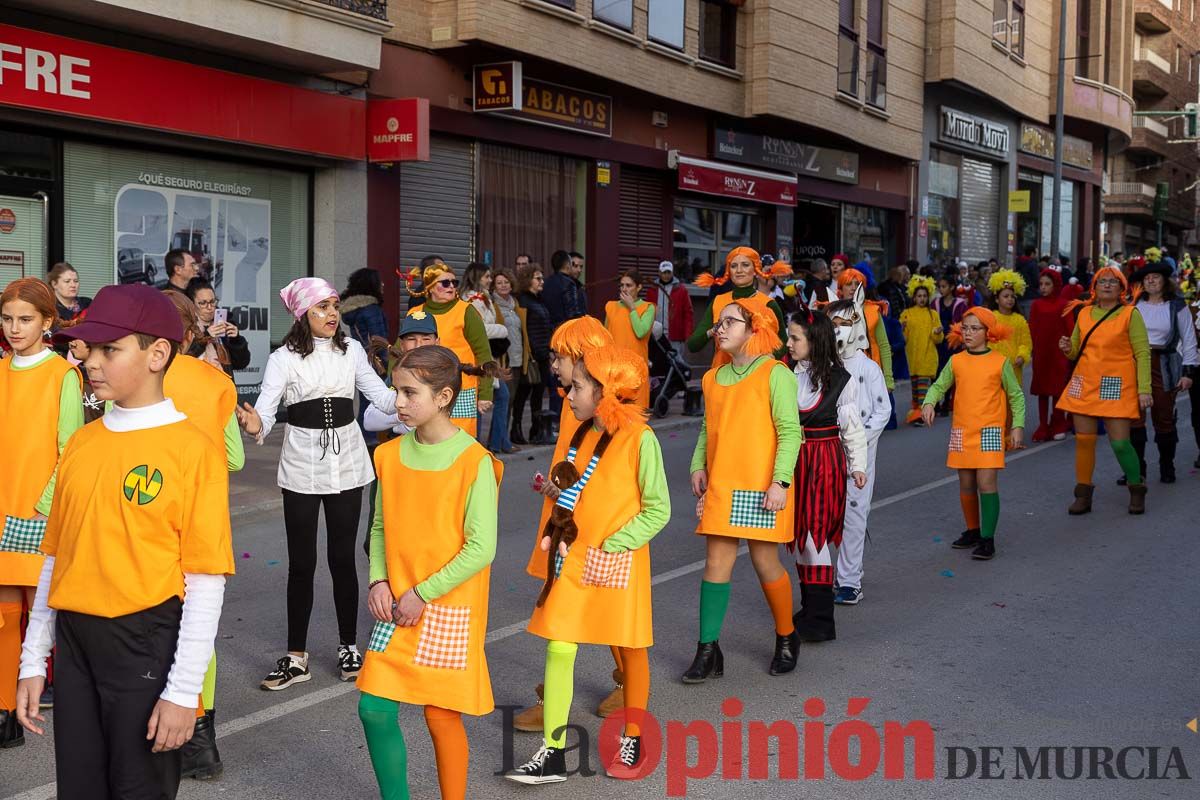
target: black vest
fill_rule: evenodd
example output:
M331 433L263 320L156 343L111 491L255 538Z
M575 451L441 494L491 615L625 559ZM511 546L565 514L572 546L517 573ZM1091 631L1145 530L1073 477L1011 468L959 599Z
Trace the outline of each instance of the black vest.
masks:
M829 386L824 388L820 401L810 410L801 409L799 415L801 425L804 429L806 437L810 436L810 431L817 429L828 429L832 427L831 436L839 436L837 405L841 394L850 379L848 371L840 364L834 367ZM831 438L819 434L811 438Z

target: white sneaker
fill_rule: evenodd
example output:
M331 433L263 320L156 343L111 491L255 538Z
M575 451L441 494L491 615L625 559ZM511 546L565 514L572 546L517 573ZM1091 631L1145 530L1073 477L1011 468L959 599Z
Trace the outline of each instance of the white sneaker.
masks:
M308 681L312 678L308 668L308 655L306 652L302 658L288 654L278 660L276 665L276 669L267 675L260 684L260 689L274 691L285 689L294 684Z
M352 681L356 679L362 667L363 662L363 658L355 645L340 645L338 649L338 663L340 671L341 680L346 681Z

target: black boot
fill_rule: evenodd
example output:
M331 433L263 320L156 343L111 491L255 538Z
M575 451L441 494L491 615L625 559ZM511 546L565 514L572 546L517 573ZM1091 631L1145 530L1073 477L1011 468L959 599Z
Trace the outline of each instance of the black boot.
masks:
M0 710L0 749L7 749L19 747L25 743L23 727L19 723L15 710Z
M1177 432L1157 433L1155 439L1159 454L1160 481L1165 484L1176 483L1176 474L1174 462L1179 439Z
M1145 453L1147 442L1147 432L1145 427L1137 427L1131 428L1130 435L1130 442L1138 456L1141 478L1140 483L1145 483L1147 475L1147 466L1145 458ZM1127 485L1127 479L1123 476L1117 480L1117 484L1123 486Z
M817 642L836 640L836 632L834 616L834 593L832 584L813 584L808 587L806 613L792 617L800 640L804 642Z
M215 734L214 711L210 710L203 716L196 719L193 736L181 749L181 777L202 780L214 780L222 775L223 767L217 747Z
M979 528L965 530L958 539L951 543L951 547L955 549L970 549L975 547L981 542L981 533Z
M696 654L692 664L682 677L682 682L686 684L696 684L705 682L709 678L718 678L723 676L723 656L718 641L706 643L698 643Z
M809 597L808 584L804 582L802 572L803 568L801 564L796 564L797 572L799 576L800 600L800 609L793 617L794 624L798 624L796 620L802 620L806 618L809 610Z
M520 445L526 445L528 442L523 435L520 422L514 420L510 428L510 440L513 444Z
M769 674L775 676L785 674L794 670L797 664L800 639L797 633L793 632L785 636L776 635L774 654L769 669Z

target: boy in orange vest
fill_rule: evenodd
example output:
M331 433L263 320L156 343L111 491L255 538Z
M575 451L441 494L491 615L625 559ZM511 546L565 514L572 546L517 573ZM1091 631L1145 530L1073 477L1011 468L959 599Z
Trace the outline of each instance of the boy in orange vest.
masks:
M225 576L234 572L228 502L228 474L221 451L163 395L163 379L184 335L172 303L150 286L105 286L94 299L87 320L60 337L86 341L92 348L85 364L98 398L115 404L102 420L77 432L60 459L55 497L41 548L47 557L41 573L23 649L17 700L18 719L29 732L44 734L38 702L44 685L46 657L56 643L55 743L57 754L57 796L63 800L103 796L175 798L180 778L180 747L192 737L204 672L212 654L223 601Z

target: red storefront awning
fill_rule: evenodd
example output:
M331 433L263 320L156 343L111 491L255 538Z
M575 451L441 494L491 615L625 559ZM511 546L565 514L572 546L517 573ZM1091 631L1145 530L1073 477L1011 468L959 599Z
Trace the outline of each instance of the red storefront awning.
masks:
M791 175L737 167L722 163L679 155L677 159L678 188L690 191L757 202L786 206L797 206L796 177Z

